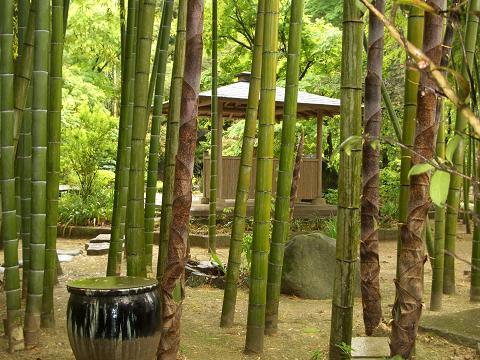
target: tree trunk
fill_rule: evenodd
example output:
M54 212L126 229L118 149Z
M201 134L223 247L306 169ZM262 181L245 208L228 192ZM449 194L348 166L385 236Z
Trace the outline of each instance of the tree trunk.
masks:
M179 135L180 110L183 78L184 74L187 12L187 0L179 0L179 6L177 22L177 31L171 83L170 89L168 119L167 123L165 151L164 174L161 214L158 261L157 266L157 278L162 284L164 271L167 263L167 258L170 228L172 220L173 189L175 172L175 161L178 149Z
M340 152L339 188L336 253L336 264L333 291L329 359L342 359L344 355L338 345L344 343L350 346L352 335L353 307L353 296L355 285L355 274L358 267L358 253L360 238L361 173L362 149L360 145L354 145L349 156L342 148ZM362 131L361 126L362 114L362 42L363 24L358 6L354 0L344 0L343 13L342 65L341 90L341 120L340 125L341 143L352 136L360 136Z
M156 81L150 141L146 194L145 215L145 233L147 273L152 273L152 254L154 231L154 223L156 208L157 180L158 180L158 167L160 144L160 135L164 93L164 89L168 56L168 48L173 11L173 0L166 0L163 7L161 24L161 28L158 40L158 66L156 76Z
M418 325L422 309L424 263L426 260L422 235L431 203L429 195L430 174L427 173L411 177L407 220L406 224L401 224L401 249L398 267L398 277L395 281L396 287L396 297L392 313L393 319L391 339L391 356L399 355L406 359L410 359L413 353ZM437 127L435 123L436 103L436 84L425 71L421 75L417 101L417 121L412 160L412 164L422 163L433 158L435 150L436 133ZM442 45L443 21L441 16L427 11L425 16L423 46L425 54L431 59L433 63L439 65L442 57ZM438 10L445 10L445 0L433 0L428 3Z
M124 226L128 193L129 171L130 164L131 128L131 102L134 84L135 57L136 21L136 0L128 0L127 26L125 46L124 63L122 70L121 104L116 164L113 211L110 244L107 267L107 276L117 276L121 274L122 250L122 239L124 231Z
M132 276L146 276L144 218L144 184L145 162L145 140L147 108L147 97L153 27L155 11L155 0L144 0L141 4L138 20L137 43L135 66L134 103L131 145L130 172L129 177L126 233L127 275Z
M8 336L10 352L23 348L23 337L20 308L21 304L21 293L19 275L18 252L18 243L16 226L14 165L15 157L13 132L14 128L14 80L13 45L14 36L13 31L13 11L14 5L12 0L5 0L0 3L0 47L2 51L0 55L0 124L1 128L0 155L0 163L2 171L0 172L2 221L1 226L1 236L4 247L6 307L7 311L7 320L5 332Z
M197 135L198 96L200 88L203 42L202 44L203 22L203 13L204 7L203 0L188 0L188 10L186 34L186 59L181 101L179 140L179 149L176 159L173 206L172 211L173 215L168 246L168 259L162 283L163 312L162 319L164 329L160 343L158 359L167 360L175 360L179 349L180 335L180 321L182 310L182 304L185 294L185 268L187 244L189 229L189 219L192 200L192 181ZM173 292L178 285L181 293L179 303L174 299Z
M444 276L443 290L444 294L455 294L455 264L453 254L455 254L455 248L457 229L458 213L460 197L460 192L463 182L462 177L452 172L450 183L447 204L446 219L445 242L445 248L449 253L445 253ZM476 44L480 9L480 0L472 0L469 4L468 14L465 33L464 37L466 58L462 63L462 76L468 80L468 69L472 68ZM467 119L461 111L457 111L455 127L455 133L462 138L453 156L453 162L458 173L463 173L464 149L464 140L467 127ZM464 99L469 95L459 86L459 98Z
M299 61L301 46L302 21L304 6L304 0L293 0L291 6L286 83L284 111L282 125L282 134L277 183L277 190L275 202L275 213L272 232L271 249L269 256L266 306L265 333L271 335L276 333L278 329L278 311L285 243L290 233L291 209L290 198L291 194L295 155L295 135L297 112L298 84Z
M270 236L273 159L273 146L275 115L276 76L277 62L278 19L279 0L265 0L263 55L261 79L260 109L256 171L255 202L252 249L252 258L250 276L250 285L247 326L245 350L246 353L261 353L263 349L265 321L265 314L268 268L268 260Z
M232 229L226 278L220 327L228 327L233 325L236 304L237 288L240 272L242 246L245 229L245 222L250 185L253 160L253 151L255 140L258 109L260 88L260 80L262 64L264 17L264 12L265 0L258 0L253 56L251 71L251 79L249 85L249 91L244 130L238 180L237 185Z
M408 55L407 60L404 93L404 110L402 136L402 142L405 147L402 147L401 152L400 186L398 227L400 232L402 226L406 223L408 202L410 189L410 179L408 175L411 167L411 159L412 155L411 150L413 147L416 123L417 97L418 84L420 77L420 73L416 66L408 63L412 61ZM424 16L423 10L412 5L409 10L407 40L418 48L422 48L423 38ZM397 275L398 277L399 257L401 246L401 240L399 234L397 246Z
M368 44L367 51L367 75L365 81L365 127L364 134L366 138L363 148L362 173L361 229L360 262L361 287L363 308L363 316L366 334L370 336L380 323L382 318L382 313L379 276L380 272L378 231L379 217L379 164L380 150L378 146L372 147L372 141L378 141L380 135L382 118L381 103L382 68L383 62L384 28L383 23L374 14L370 13L369 18ZM385 0L375 0L374 5L383 15L385 9Z

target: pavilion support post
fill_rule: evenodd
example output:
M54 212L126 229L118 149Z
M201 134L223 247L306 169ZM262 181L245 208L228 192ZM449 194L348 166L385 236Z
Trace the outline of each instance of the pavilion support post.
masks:
M317 198L313 199L312 204L317 205L321 205L326 203L322 196L322 163L323 151L322 147L323 115L324 117L323 111L317 111L317 127L316 150L316 157L318 161L317 166Z
M224 106L223 102L219 101L218 104L218 114L217 137L217 208L223 208L225 203L224 199L223 184L223 158L222 151L223 147L222 145L223 127L224 123L223 116L223 110Z

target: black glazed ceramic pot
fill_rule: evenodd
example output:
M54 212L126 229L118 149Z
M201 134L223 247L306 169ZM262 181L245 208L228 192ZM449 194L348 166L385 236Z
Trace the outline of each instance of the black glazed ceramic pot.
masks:
M160 301L157 289L158 285L156 280L136 277L106 277L104 278L91 278L72 281L67 284L67 288L70 293L67 309L67 326L69 340L76 360L151 360L155 357L161 334Z

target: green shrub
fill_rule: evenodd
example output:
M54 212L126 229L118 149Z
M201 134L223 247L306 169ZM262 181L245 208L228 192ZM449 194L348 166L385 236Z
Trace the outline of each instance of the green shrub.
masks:
M102 175L97 178L90 193L86 195L76 191L71 191L61 196L59 200L59 221L62 225L97 226L105 225L111 222L113 207L113 180L109 171L105 173L102 171Z
M336 205L338 204L338 189L327 189L327 190L324 194L324 198L327 203L327 204Z
M321 225L321 231L327 236L336 239L337 235L337 217L330 217L330 218L322 220Z

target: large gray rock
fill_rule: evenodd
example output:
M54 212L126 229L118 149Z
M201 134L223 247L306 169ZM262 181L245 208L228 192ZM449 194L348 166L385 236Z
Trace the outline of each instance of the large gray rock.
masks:
M286 245L283 267L282 286L282 293L309 299L328 299L332 298L335 267L335 254L336 240L328 237L321 233L308 233L294 236ZM357 271L355 296L359 296L360 292L359 271Z

